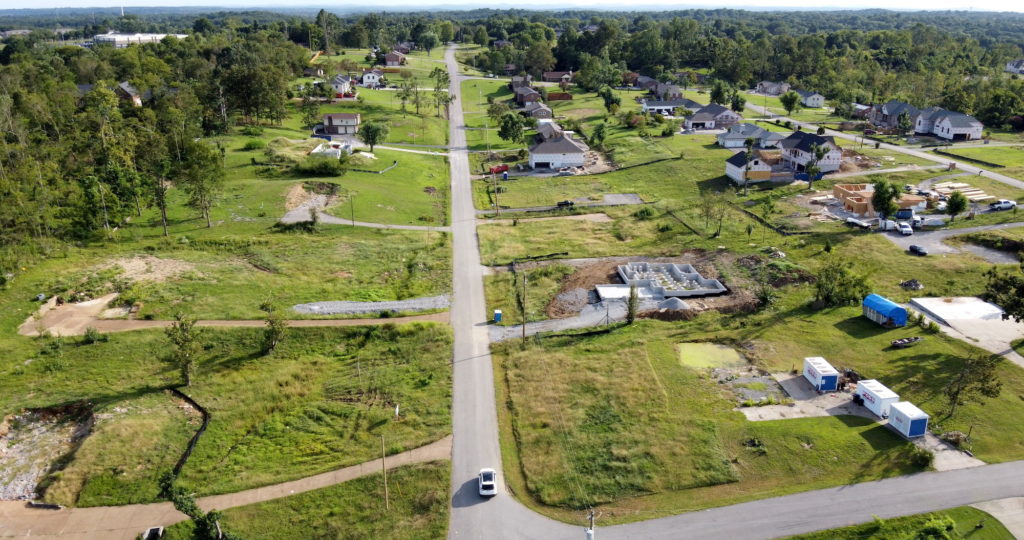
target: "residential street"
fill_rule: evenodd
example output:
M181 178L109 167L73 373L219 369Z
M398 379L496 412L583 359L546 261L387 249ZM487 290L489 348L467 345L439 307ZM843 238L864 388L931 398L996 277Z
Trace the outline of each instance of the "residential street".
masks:
M917 231L912 235L904 236L896 232L888 232L880 233L902 249L907 250L910 245L919 245L925 247L931 255L946 253L958 253L962 251L968 251L986 259L990 262L998 264L1013 264L1019 262L1017 254L969 244L965 244L962 248L949 245L944 242L948 238L969 233L1018 227L1024 227L1024 222L1008 223L964 228L944 229L932 231Z

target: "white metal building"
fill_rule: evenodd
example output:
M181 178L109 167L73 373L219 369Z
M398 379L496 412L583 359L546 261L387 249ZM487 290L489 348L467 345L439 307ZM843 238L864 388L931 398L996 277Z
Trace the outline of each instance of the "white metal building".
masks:
M182 34L160 34L140 33L128 34L109 32L110 33L95 35L92 42L96 45L110 45L116 48L124 48L133 44L154 43L159 42L169 35L173 36L179 39L183 39L189 36Z
M860 396L863 400L864 406L877 416L884 418L889 416L891 405L899 401L899 395L894 392L875 379L863 380L857 383L856 395Z
M825 358L819 357L808 357L804 359L803 371L803 375L815 389L821 392L835 391L838 386L839 373Z
M929 419L929 415L911 403L909 402L897 402L890 405L889 424L900 433L909 438L918 437L925 435Z

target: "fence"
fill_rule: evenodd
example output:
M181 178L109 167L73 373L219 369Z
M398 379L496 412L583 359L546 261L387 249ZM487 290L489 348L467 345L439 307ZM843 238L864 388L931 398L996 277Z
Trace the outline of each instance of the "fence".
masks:
M970 162L992 168L1005 168L1005 165L998 164L975 158L968 157L937 149L932 152L945 156Z
M174 394L187 402L202 414L203 420L201 425L191 439L185 451L179 459L173 470L173 475L177 477L189 458L195 447L199 439L205 431L208 425L210 418L209 412L190 397L174 387L169 390Z

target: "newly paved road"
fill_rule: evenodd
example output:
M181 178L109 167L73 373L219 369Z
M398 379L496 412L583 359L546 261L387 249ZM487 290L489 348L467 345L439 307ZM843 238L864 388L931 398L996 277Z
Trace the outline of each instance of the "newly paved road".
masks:
M997 250L971 244L966 244L961 248L949 245L944 242L948 238L970 233L1019 227L1024 227L1024 222L1016 222L964 228L944 229L932 231L917 231L912 235L904 236L896 232L878 233L883 234L895 244L905 250L911 245L920 245L925 247L931 255L943 253L958 253L962 251L968 251L986 259L990 262L998 264L1013 264L1019 262L1018 256L1014 253Z

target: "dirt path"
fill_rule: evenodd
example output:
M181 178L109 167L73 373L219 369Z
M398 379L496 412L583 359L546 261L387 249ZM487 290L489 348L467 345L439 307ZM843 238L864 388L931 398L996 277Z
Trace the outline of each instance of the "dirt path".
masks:
M586 221L598 223L613 222L612 218L603 213L592 213L586 214L532 218L516 218L520 222L546 221L557 220L567 220ZM515 218L492 218L490 219L478 219L477 225L499 223L508 221Z
M133 540L149 526L170 526L187 518L176 510L168 502L110 507L75 508L56 510L31 509L22 501L1 501L0 506L0 538L54 538L82 540ZM211 496L198 499L198 504L205 512L214 509L222 510L272 500L331 486L380 472L382 468L381 460L377 459L356 465L292 481L229 494ZM388 469L419 463L447 460L451 457L452 437L448 436L431 444L385 458L384 466Z
M167 327L174 321L166 320L144 320L104 319L98 318L109 303L115 298L117 294L110 294L87 302L55 306L52 299L40 309L41 316L32 316L20 326L18 331L20 335L35 337L46 331L52 335L69 336L83 335L86 329L91 327L102 333L120 332ZM441 312L429 314L400 317L344 319L303 319L285 321L289 327L335 327L376 325L389 323L396 324L412 322L430 322L449 323L449 312ZM265 320L198 320L196 325L208 327L258 327L265 326Z

